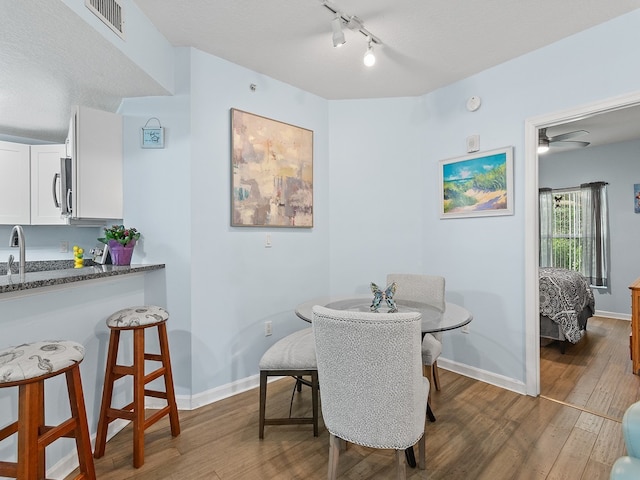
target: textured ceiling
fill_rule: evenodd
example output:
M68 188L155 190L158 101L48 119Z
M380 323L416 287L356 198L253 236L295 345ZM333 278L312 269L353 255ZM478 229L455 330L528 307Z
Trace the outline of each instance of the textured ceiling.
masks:
M331 39L331 21L334 15L318 0L135 0L136 3L171 43L177 46L191 46L328 99L388 97L421 95L576 33L640 7L640 0L535 0L337 0L329 2L345 14L359 16L367 29L382 41L383 46L374 48L378 60L373 68L364 67L362 59L367 46L366 37L356 31L345 30L346 45L334 49Z
M164 95L168 93L118 49L100 35L60 0L0 0L0 112L0 133L46 141L65 142L72 105L79 104L113 112L119 107L122 98L152 95Z
M384 45L375 48L378 62L371 68L364 67L362 59L366 46L366 38L357 31L345 30L347 43L341 48L332 48L330 22L334 15L318 0L133 0L173 45L194 47L328 99L389 97L421 95L640 7L640 0L618 0L611 2L596 0L541 0L534 2L507 0L395 0L343 0L331 3L346 15L356 15ZM0 133L57 142L65 139L71 105L80 104L115 112L122 98L168 94L162 87L59 0L0 0Z

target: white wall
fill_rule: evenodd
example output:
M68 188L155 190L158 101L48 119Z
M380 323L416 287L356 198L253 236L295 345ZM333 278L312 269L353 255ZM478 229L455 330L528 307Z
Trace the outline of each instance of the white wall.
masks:
M515 214L508 217L439 220L436 211L436 189L426 204L423 227L423 261L426 268L447 272L447 291L474 312L470 335L454 334L446 336L443 357L516 381L525 381L524 233L525 229L524 204L536 201L536 197L524 199L524 121L528 118L621 95L638 89L637 79L640 72L635 46L640 40L640 11L635 11L527 55L523 56L425 96L428 121L423 140L428 149L423 164L427 178L435 178L439 160L465 154L464 139L470 134L479 134L483 151L512 144L515 148L514 173ZM465 102L470 95L479 95L483 101L482 107L474 114L465 110Z
M640 183L637 166L640 152L640 141L631 141L596 147L589 147L540 156L539 163L539 183L541 187L558 188L575 187L587 182L600 181L608 182L608 195L610 242L610 272L608 289L594 289L597 312L609 312L628 319L631 313L629 285L640 276L640 250L636 246L636 239L640 237L640 214L634 214L634 183Z
M156 242L148 250L167 265L168 305L174 320L178 311L180 326L169 332L173 356L178 356L175 375L179 392L200 396L196 404L225 395L243 387L234 385L258 373L258 362L263 352L280 337L307 326L292 313L297 303L312 296L327 294L329 280L328 101L194 49L176 49L177 75L176 86L179 99L155 98L125 100L121 113L127 116L126 129L138 132L143 112L158 117L166 128L165 150L143 151L132 134L126 145L125 223L144 225L146 242ZM314 134L314 229L230 227L230 108L236 108L313 130ZM138 163L135 177L151 175L154 181L132 182L133 168ZM273 336L264 337L264 321L273 322ZM264 248L266 232L271 234L273 248ZM129 201L149 196L154 201ZM179 207L166 212L165 204ZM250 84L257 84L256 92L250 90Z
M423 266L422 237L421 227L425 202L425 180L419 164L426 151L422 140L426 127L426 119L418 98L394 98L390 99L333 101L330 107L330 226L330 293L335 294L370 293L370 281L382 286L388 273L434 271Z
M171 312L170 335L178 395L213 397L256 375L259 357L275 340L305 325L292 314L298 301L329 293L365 292L370 281L384 282L384 276L393 270L444 274L447 279L447 298L468 307L474 315L469 336L457 332L446 335L443 357L454 365L465 365L473 374L502 378L515 389L525 380L524 242L524 183L524 121L528 118L636 90L639 70L634 46L640 43L640 11L635 12L421 97L331 102L194 49L175 49L175 97L127 99L120 109L125 118L125 224L139 227L146 239L133 261L166 262L166 304ZM314 229L230 228L230 114L233 107L314 130ZM465 154L465 137L478 133L483 151L512 144L515 148L514 216L439 220L438 215L438 160ZM166 149L145 151L139 147L139 129L150 116L159 117L166 130ZM466 99L473 94L483 98L482 108L472 114L465 109ZM264 321L272 320L274 336L264 338ZM264 249L265 233L272 235L273 248Z

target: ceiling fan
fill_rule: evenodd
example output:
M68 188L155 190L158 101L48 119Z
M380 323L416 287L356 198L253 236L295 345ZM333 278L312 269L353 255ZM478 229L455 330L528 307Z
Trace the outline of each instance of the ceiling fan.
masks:
M589 142L569 140L582 135L590 133L585 130L578 130L550 137L547 134L547 129L542 127L539 131L538 153L544 153L548 151L550 147L585 147L591 144Z

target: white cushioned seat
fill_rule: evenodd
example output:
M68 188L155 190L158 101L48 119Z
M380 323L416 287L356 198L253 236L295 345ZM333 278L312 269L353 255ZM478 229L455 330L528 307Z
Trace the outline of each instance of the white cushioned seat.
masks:
M312 328L310 327L300 331L290 334L277 342L265 352L259 363L260 370L300 370L317 369L317 364L314 339Z
M264 426L269 425L312 424L314 436L318 436L318 376L315 344L312 327L295 332L279 340L264 353L259 363L260 375L259 439L264 438ZM266 418L267 380L269 376L293 376L296 380L295 388L300 392L303 384L310 386L312 391L312 417L304 417ZM303 380L303 376L311 376L311 381Z
M422 343L422 354L423 364L429 366L435 363L442 352L442 343L433 335L427 332L424 336Z
M7 348L0 350L0 383L9 383L18 382L39 377L52 375L82 361L85 351L82 345L72 341L58 340L56 341L40 341Z
M106 323L109 328L129 328L141 326L147 326L167 321L169 317L168 311L161 307L152 305L146 305L144 306L137 306L125 308L114 313L107 318Z

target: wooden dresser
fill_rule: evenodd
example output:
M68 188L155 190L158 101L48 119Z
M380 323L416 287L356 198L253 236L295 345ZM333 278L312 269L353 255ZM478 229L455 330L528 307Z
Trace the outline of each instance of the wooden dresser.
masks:
M630 285L632 303L631 314L631 325L630 346L633 374L640 374L640 277L635 282Z

